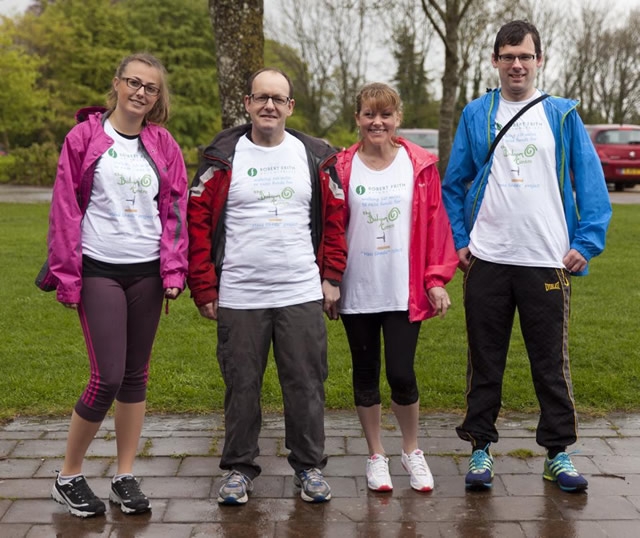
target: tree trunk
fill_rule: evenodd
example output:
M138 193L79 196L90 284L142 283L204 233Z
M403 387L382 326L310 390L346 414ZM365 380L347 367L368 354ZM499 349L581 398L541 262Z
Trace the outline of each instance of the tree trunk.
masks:
M248 118L244 107L243 98L247 93L246 83L251 74L264 66L263 0L209 0L209 11L215 37L219 91L222 113L222 127L227 128L247 122Z
M438 166L441 177L444 177L451 151L453 136L454 117L459 78L458 35L458 13L451 13L452 10L447 10L445 23L447 42L445 49L445 66L442 81L442 97L439 120L439 161Z

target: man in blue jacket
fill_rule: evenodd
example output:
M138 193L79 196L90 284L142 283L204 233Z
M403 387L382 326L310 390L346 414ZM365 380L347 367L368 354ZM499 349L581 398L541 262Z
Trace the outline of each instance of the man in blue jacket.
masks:
M443 185L443 197L451 223L461 268L465 274L464 295L468 340L467 407L463 424L456 429L459 437L472 443L473 449L465 482L468 489L484 489L492 486L493 458L488 447L499 440L495 424L500 409L502 381L516 307L531 366L532 376L541 411L535 440L547 450L543 478L557 483L564 491L584 491L588 481L578 473L565 449L577 440L577 419L570 374L567 338L572 275L586 275L589 259L603 251L611 207L599 159L576 110L577 102L551 96L527 109L504 134L489 159L487 154L496 135L522 108L543 94L534 86L537 70L544 62L537 28L526 21L512 21L498 31L491 60L498 73L502 87L466 105L459 123ZM570 170L575 181L575 199L572 190Z

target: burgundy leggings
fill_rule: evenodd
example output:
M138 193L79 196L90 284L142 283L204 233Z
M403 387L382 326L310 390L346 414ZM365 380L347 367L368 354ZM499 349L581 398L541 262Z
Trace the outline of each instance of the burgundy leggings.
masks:
M115 399L124 403L137 403L145 400L150 355L161 311L164 292L161 277L130 277L118 278L84 277L81 301L78 310L88 352L91 370L89 383L75 406L76 413L87 421L101 422Z

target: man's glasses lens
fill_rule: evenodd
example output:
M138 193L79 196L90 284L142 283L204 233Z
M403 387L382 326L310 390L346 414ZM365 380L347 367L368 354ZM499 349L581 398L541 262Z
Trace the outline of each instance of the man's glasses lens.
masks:
M267 103L270 98L274 104L278 105L283 106L289 103L290 99L289 97L278 95L252 94L251 97L253 101L259 104L263 105Z
M515 62L516 58L520 61L521 64L527 64L533 62L537 56L530 54L525 54L517 56L513 55L506 55L499 55L498 58L500 61L506 64L511 64Z
M146 85L141 83L138 79L125 77L124 79L128 87L132 89L137 90L141 87L143 87L146 94L150 96L154 96L159 95L160 89L152 85Z

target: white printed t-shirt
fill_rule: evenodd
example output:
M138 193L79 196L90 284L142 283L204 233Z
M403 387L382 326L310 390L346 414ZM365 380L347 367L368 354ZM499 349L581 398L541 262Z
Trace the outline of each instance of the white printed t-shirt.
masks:
M114 140L113 146L102 155L96 166L90 201L82 222L82 245L83 253L93 259L114 264L127 264L154 261L160 258L160 241L162 230L156 197L159 191L159 182L155 171L146 158L140 146L139 137L130 139L118 134L107 118L104 127L105 133Z
M483 260L496 263L523 266L563 268L562 260L569 250L568 232L557 175L556 160L556 144L542 104L537 104L527 111L506 133L495 150L491 171L478 215L470 235L469 249L473 255ZM501 97L496 117L496 131L500 130L522 107L539 96L541 92L537 91L529 100L517 102L510 102Z
M341 286L340 312L345 314L393 311L403 311L408 309L409 289L409 258L410 228L413 188L413 167L405 148L400 148L394 160L386 169L379 171L368 169L356 153L353 159L349 188L349 208L350 214L347 232L348 258Z
M225 217L225 252L219 290L219 306L237 309L275 308L294 305L322 299L322 289L311 238L311 180L305 146L296 138L286 132L283 142L275 147L257 146L244 135L236 145Z

